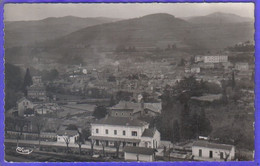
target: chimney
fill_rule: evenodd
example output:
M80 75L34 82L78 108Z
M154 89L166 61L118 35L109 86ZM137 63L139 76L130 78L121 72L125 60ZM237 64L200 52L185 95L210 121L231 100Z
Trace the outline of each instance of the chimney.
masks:
M125 102L125 110L127 107L127 102Z

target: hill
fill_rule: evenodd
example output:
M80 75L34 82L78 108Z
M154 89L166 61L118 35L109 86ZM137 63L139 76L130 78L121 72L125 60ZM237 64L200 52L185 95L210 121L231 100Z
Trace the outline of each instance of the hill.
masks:
M32 44L36 42L40 42L57 38L63 36L67 35L73 32L83 28L96 25L116 21L120 19L100 17L94 18L83 18L71 16L67 16L65 17L59 17L61 18L52 17L41 20L33 21L21 21L5 22L5 45L7 48L20 46L24 46Z
M222 24L239 23L243 23L247 22L252 23L254 20L250 18L238 16L238 15L227 13L216 12L205 16L200 16L185 18L185 20L191 23L196 24Z
M23 61L22 57L25 56L32 58L33 57L38 57L51 59L59 63L67 63L75 61L90 61L94 59L99 59L101 55L104 56L103 52L114 52L119 46L128 47L134 47L139 51L149 51L150 48L159 48L163 49L172 44L176 45L178 49L185 51L188 50L193 53L197 50L203 51L219 50L235 44L242 41L253 40L254 32L254 24L251 22L242 22L215 24L211 25L195 24L181 19L165 13L159 13L142 17L103 24L87 27L58 38L51 40L34 44L29 47L19 47L6 50L6 55L7 61L18 61L18 59ZM220 14L219 17L225 17L225 14ZM21 59L16 57L18 53L21 57Z

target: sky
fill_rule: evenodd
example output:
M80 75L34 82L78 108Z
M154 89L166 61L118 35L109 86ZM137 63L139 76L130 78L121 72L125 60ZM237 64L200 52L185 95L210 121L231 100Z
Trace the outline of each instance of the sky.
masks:
M254 18L254 3L120 3L114 4L116 3L104 4L106 3L92 4L81 3L75 4L70 3L64 4L45 4L33 4L26 3L22 4L5 4L4 9L4 17L5 21L11 21L34 20L39 20L44 19L48 17L62 17L66 16L89 17L99 17L122 18L132 18L139 17L150 14L159 13L166 13L179 17L202 16L216 12L230 13L240 15L240 16Z

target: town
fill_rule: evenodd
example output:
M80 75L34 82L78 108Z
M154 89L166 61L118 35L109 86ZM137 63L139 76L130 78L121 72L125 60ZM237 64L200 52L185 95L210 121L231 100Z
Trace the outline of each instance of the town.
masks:
M94 9L90 4L55 4L60 15L54 14L48 10L53 4L30 6L30 11L37 8L35 16L42 15L42 17L27 19L16 17L12 19L17 7L27 5L23 4L11 5L5 9L5 103L4 160L8 162L153 162L180 161L254 161L255 145L254 127L255 115L255 56L254 23L253 6L243 4L238 10L247 10L248 17L240 16L239 12L223 13L225 4L209 4L199 11L191 4L169 3L167 8L162 4L131 4L92 4L101 6ZM81 11L81 17L69 15L76 10ZM112 11L118 11L115 17ZM109 5L114 10L107 10ZM25 13L28 11L20 9ZM103 7L104 11L99 11Z
M232 59L233 51L227 51L216 55L197 55L187 59L180 58L178 63L173 59L163 59L159 62L131 62L131 66L127 66L128 60L115 61L114 66L107 66L100 68L91 68L80 64L71 66L62 73L56 70L50 71L47 75L31 75L29 68L25 69L24 84L24 92L13 107L7 110L5 116L6 125L5 134L6 153L17 153L11 150L17 146L33 147L35 156L46 156L39 160L45 161L52 155L57 155L57 161L69 161L76 158L82 161L175 161L185 160L187 161L198 160L222 161L252 159L252 152L248 146L246 151L242 141L235 139L247 138L242 135L227 139L225 135L233 133L225 133L221 135L218 130L212 132L212 124L217 115L211 111L211 105L221 105L217 111L227 114L230 119L235 118L241 119L241 123L254 115L254 102L253 81L254 67L251 61ZM236 45L240 47L247 47L253 43L248 42ZM70 154L71 158L63 159L61 153ZM14 70L18 68L9 64L6 70ZM230 110L220 110L227 106ZM242 54L253 54L247 51ZM187 116L197 118L191 120ZM186 123L194 123L191 127ZM49 161L54 161L53 157Z

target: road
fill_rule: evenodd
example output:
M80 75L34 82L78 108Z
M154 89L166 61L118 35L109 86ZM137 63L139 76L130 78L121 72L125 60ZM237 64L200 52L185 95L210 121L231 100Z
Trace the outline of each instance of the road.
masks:
M52 146L61 146L66 147L66 144L64 143L53 142L49 142L41 141L41 145ZM19 143L33 145L37 145L40 143L36 140L19 140ZM114 147L105 147L105 151L110 152L116 152L116 148ZM82 149L91 149L91 146L89 142L85 142L88 144L83 144L82 147ZM5 139L5 141L3 142L10 143L15 143L16 145L16 139ZM102 146L94 146L94 149L97 150L102 150ZM69 147L73 147L78 148L78 145L76 144L69 144ZM120 152L122 151L122 147L121 146L119 150Z
M33 160L31 160L23 158L13 156L7 155L5 155L5 159L4 157L5 161L11 162L9 161L22 162L36 162Z

